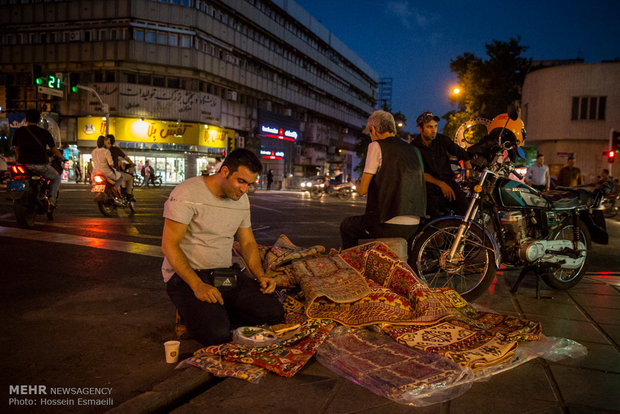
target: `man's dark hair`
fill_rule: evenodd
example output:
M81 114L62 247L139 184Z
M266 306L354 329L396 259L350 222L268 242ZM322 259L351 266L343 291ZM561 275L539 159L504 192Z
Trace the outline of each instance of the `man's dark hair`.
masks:
M545 155L541 153L538 153L536 157L536 158L540 158L541 157Z
M41 119L41 115L39 111L35 109L28 109L25 114L26 121L31 123L35 123L35 124L39 123Z
M104 143L105 137L102 135L100 135L97 139L97 147L100 148L104 147Z
M261 162L254 153L248 150L243 148L239 148L232 151L225 159L221 167L226 166L229 170L229 174L236 172L240 166L244 166L254 173L261 173L263 168Z
M106 137L110 139L111 146L112 144L113 146L115 142L115 138L114 135L110 134L109 133Z

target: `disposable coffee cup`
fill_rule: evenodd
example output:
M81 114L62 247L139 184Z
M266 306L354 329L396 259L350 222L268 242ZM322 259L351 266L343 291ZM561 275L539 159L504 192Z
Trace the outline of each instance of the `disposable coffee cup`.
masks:
M173 341L168 341L164 343L166 359L167 364L168 363L174 363L178 362L180 343L180 342L175 340Z

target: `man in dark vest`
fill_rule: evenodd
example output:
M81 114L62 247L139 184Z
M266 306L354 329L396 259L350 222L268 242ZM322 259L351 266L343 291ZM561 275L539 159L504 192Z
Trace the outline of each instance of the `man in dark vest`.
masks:
M393 116L388 112L380 110L370 115L364 133L368 134L372 141L369 146L364 170L358 189L360 195L368 194L365 215L348 217L341 222L340 229L343 249L357 245L360 238L368 238L401 237L410 240L417 230L420 217L426 215L426 196L423 164L418 149L396 137L396 126Z

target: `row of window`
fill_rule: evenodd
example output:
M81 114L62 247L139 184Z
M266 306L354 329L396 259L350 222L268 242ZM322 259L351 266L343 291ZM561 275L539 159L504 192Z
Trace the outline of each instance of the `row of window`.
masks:
M605 120L606 100L606 96L583 96L579 97L572 97L571 120Z

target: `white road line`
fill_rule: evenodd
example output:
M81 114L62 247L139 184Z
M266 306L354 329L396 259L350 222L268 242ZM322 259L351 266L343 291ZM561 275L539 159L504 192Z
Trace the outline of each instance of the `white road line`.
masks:
M160 246L156 246L140 243L130 242L118 240L113 240L58 233L53 233L34 230L29 230L10 227L4 227L0 226L0 236L33 240L82 246L116 251L155 257L163 257Z

